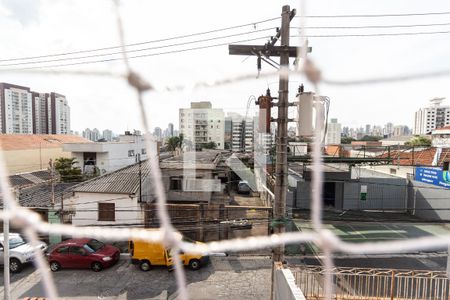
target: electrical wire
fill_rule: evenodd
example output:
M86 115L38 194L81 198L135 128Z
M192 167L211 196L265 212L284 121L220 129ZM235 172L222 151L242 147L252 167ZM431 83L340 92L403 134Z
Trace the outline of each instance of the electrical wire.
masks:
M299 16L295 16L295 18L362 18L383 17L399 17L418 16L422 16L443 15L450 15L450 11L444 11L442 12L436 12L414 13L407 13L385 14L355 14L333 15L311 15Z
M152 47L142 48L138 49L126 50L126 53L132 53L145 51L159 49L167 48L186 45L206 42L216 40L245 35L262 32L275 29L276 28L272 27L268 28L239 33L222 36L204 39L185 42L171 44ZM23 65L36 64L53 62L62 61L76 60L81 59L106 56L123 54L125 51L116 51L116 52L96 54L66 58L62 58L46 60L25 62L12 63L8 64L0 64L0 67L14 66Z
M123 45L126 47L136 46L141 45L162 42L168 41L176 39L186 38L200 35L204 35L218 32L240 28L248 26L254 26L258 24L264 23L280 19L280 17L275 17L254 22L222 28L213 30L195 33L191 34L181 35L156 40L140 42ZM84 50L80 50L68 52L59 53L34 56L22 57L14 58L0 59L0 62L9 61L24 60L40 58L59 56L70 55L76 54L93 52L105 50L118 49L123 47L120 45L118 46L114 46L99 48Z
M445 26L450 25L450 23L430 23L428 24L404 24L382 25L373 25L351 26L307 26L303 28L305 29L373 29L394 28L400 28L421 27L422 27ZM300 27L289 27L292 29L303 29Z
M184 49L174 50L164 52L160 52L148 54L129 56L128 59L132 59L146 57L150 57L168 54L180 53L185 52L196 50L208 49L214 47L227 46L231 44L253 41L270 38L270 36L266 35L268 36L263 36L255 38L248 39L237 41L222 43L214 44L205 46L193 47ZM0 69L0 71L11 71L28 70L46 68L52 68L69 66L90 64L97 63L105 62L118 61L123 60L123 57L117 57L119 58L114 58L91 61L62 64L43 66L38 66L22 68L14 69Z

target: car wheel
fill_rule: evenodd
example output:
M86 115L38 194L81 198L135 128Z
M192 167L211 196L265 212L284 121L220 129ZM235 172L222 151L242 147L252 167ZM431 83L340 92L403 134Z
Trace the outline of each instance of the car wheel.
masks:
M51 271L55 272L60 270L61 269L61 265L57 262L56 261L52 261L51 263L50 261L50 267Z
M193 259L189 261L189 266L192 270L196 270L200 269L201 265L200 266L200 261L197 259Z
M103 268L102 264L98 262L94 262L93 264L92 262L91 268L94 272L98 272L102 270Z
M11 272L14 273L19 273L22 269L22 263L16 258L11 258L10 261L10 265L9 267Z
M151 266L150 262L145 260L146 261L141 261L140 265L139 266L140 270L146 272L150 270Z

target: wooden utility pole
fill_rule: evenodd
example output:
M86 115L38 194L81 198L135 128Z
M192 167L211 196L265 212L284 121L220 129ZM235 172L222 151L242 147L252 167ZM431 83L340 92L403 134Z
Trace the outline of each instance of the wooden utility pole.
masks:
M273 217L277 224L274 228L274 233L283 233L285 229L286 203L288 166L287 165L287 140L288 108L289 104L288 99L288 87L289 79L288 72L283 72L289 70L289 57L297 57L298 47L289 47L290 22L296 14L295 9L291 11L289 6L287 5L282 7L282 20L281 29L278 30L276 36L271 38L264 46L250 45L229 45L229 55L254 55L258 57L258 72L260 67L260 59L264 57L276 56L280 56L280 68L281 70L279 80L279 99L278 103L273 105L278 106L276 146L276 167L275 198L273 210ZM284 246L279 246L274 249L273 260L279 262L284 260ZM281 46L275 46L275 44L281 36ZM312 52L309 46L306 52Z

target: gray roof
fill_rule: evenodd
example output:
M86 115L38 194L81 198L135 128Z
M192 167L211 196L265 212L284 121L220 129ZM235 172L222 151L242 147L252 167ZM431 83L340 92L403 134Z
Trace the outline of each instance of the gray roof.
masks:
M52 199L51 188L51 184L43 184L20 190L19 199L19 205L26 207L50 207ZM54 185L55 199L55 204L60 203L61 197L67 198L71 196L70 188L77 183L57 183Z
M24 188L19 190L19 204L24 207L37 208L44 208L51 207L52 198L51 189L51 185L47 183L43 184L38 184L30 187ZM70 188L77 183L55 183L54 187L55 197L55 204L59 204L62 195L66 198L71 196ZM0 206L3 207L3 198L4 197L0 196Z
M120 169L106 174L75 185L71 190L75 192L109 193L118 194L136 194L139 188L139 181L145 182L145 180L149 175L150 169L148 161L141 161L141 180L139 177L139 163L134 164Z
M49 171L47 170L39 170L41 171L37 171L26 173L13 175L9 176L9 179L11 187L16 188L20 188L37 184L44 183L50 180L51 179L51 175Z

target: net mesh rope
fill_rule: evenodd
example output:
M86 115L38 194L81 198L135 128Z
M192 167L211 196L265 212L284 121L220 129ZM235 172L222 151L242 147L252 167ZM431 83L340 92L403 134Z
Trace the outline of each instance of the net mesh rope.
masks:
M424 237L405 240L378 242L368 242L357 244L342 242L332 231L322 228L322 203L321 198L323 178L321 149L324 119L323 103L315 100L316 120L313 148L313 165L311 217L313 232L289 232L267 236L259 236L218 241L204 244L192 244L183 241L172 225L166 207L166 198L160 168L150 167L150 173L157 200L157 209L161 230L155 231L133 228L76 227L71 225L45 223L38 214L26 208L19 206L14 197L8 181L7 172L2 150L0 153L0 184L5 208L0 213L0 219L10 222L22 230L31 243L37 246L38 240L37 233L48 234L57 234L75 237L87 237L117 241L136 239L154 242L162 242L176 253L181 251L205 254L216 252L253 250L274 247L278 245L311 242L321 248L324 254L324 283L325 299L332 299L333 283L332 272L334 268L333 253L338 252L350 254L366 254L399 253L414 250L425 250L434 249L450 244L450 235ZM149 158L150 166L158 166L157 154L152 146L155 141L150 133L148 116L143 101L143 94L154 88L134 71L129 62L127 55L119 1L113 0L117 17L118 30L126 73L125 75L106 72L90 71L70 71L22 70L27 73L62 73L76 75L86 75L109 76L125 78L130 86L135 90ZM304 15L306 1L300 1L300 46L297 68L293 71L282 69L277 72L261 74L260 78L268 77L277 74L284 76L291 74L303 74L315 87L315 94L319 95L318 85L322 82L347 85L352 84L390 82L434 76L448 75L448 71L391 78L380 78L351 82L322 80L320 72L306 55L307 43L305 28L306 19ZM49 267L41 251L35 250L38 271L48 299L58 299L58 294ZM173 255L179 299L189 299L184 271L179 255ZM211 83L198 83L196 87L220 86L254 78L254 73L232 78L228 78ZM179 89L167 87L167 92Z

